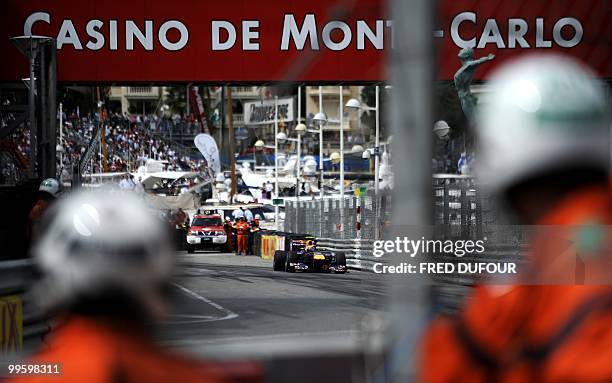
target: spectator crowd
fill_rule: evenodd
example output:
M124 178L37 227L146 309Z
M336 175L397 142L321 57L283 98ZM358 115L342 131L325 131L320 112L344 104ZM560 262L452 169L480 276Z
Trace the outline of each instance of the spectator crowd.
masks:
M102 164L102 153L98 146L92 157L92 164L86 172L112 172L135 171L150 159L161 161L166 164L164 170L198 171L205 161L192 158L186 154L192 154L166 137L171 126L184 122L189 127L189 121L182 121L179 116L175 116L172 124L163 124L164 120L154 115L132 115L115 113L107 116L102 123L105 125L106 163ZM96 131L99 119L97 114L83 117L76 112L71 114L63 114L63 155L62 164L58 164L58 168L64 169L63 173L69 172L74 164L78 164L81 157L86 151L91 140ZM23 128L16 131L12 137L18 151L26 158L28 157L30 142L28 129Z

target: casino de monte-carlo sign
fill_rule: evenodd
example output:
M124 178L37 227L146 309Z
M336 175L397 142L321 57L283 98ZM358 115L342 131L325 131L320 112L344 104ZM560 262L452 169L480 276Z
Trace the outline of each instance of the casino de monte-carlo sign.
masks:
M275 99L269 99L264 101L244 102L244 117L245 125L249 126L266 125L273 124L275 120ZM291 97L287 98L278 98L278 121L283 123L292 122L295 120L294 111L294 105L295 99Z
M173 83L256 84L276 82L291 82L305 84L378 82L387 80L389 72L386 59L404 36L397 36L394 15L387 14L386 0L320 0L298 1L276 0L256 1L158 0L2 0L3 11L0 15L0 51L2 55L0 81L18 81L27 76L28 62L10 42L8 38L23 35L51 36L56 41L58 81L68 83ZM505 61L524 54L554 52L572 56L589 64L601 77L612 78L612 8L610 0L438 0L436 20L431 32L431 43L436 45L439 80L451 80L458 67L457 54L462 47L474 48L478 57L495 54L495 61L484 64L476 73L476 80L486 79L491 70Z

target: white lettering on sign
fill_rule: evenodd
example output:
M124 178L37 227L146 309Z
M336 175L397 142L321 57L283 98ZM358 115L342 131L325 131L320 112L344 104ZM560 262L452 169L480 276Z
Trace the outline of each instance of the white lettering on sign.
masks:
M544 19L542 18L536 18L536 48L551 48L552 46L552 42L550 41L545 40L544 35Z
M365 50L366 44L366 38L376 50L384 50L385 33L388 31L390 35L391 46L393 47L393 26L391 20L374 20L376 32L372 30L367 22L363 20L358 20L354 26L344 21L336 20L332 20L323 25L320 35L315 14L307 14L304 18L303 22L299 26L293 14L288 14L284 16L282 35L280 47L281 51L285 51L289 50L292 42L296 50L302 51L309 41L311 50L320 50L319 37L324 47L332 51L341 51L346 49L352 44L356 44L357 50ZM331 38L335 31L340 38ZM356 33L353 33L353 28L355 28Z
M340 21L333 21L326 24L323 29L322 34L322 39L325 46L334 51L338 51L346 49L349 45L352 39L352 34L351 29L347 23ZM343 35L342 40L337 43L332 39L331 34L334 29L341 30Z
M515 19L513 18L508 20L508 48L515 48L517 43L522 48L529 48L529 44L524 37L528 30L528 24L525 20L521 19Z
M255 51L259 50L259 42L253 41L253 39L259 39L259 31L255 30L255 29L259 28L259 20L246 20L248 21L243 21L242 26L242 31L243 45L242 49L246 51Z
M357 20L357 50L365 50L365 39L367 38L377 50L384 50L384 20L376 20L376 32L372 31L366 21L361 20Z
M498 49L504 48L504 42L500 33L497 23L494 19L488 19L483 30L482 36L479 41L478 48L484 48L487 44L491 43L496 44Z
M105 41L104 35L99 31L103 24L102 20L92 20L87 23L86 28L87 34L94 39L87 42L86 47L91 50L98 50L103 48Z
M480 35L472 36L465 36L460 33L463 23L477 24L477 16L475 12L463 12L455 16L451 22L450 32L453 43L460 48L485 48L493 44L497 49L514 48L531 48L526 38L530 32L528 23L525 19L517 18L507 18L507 28L508 32L505 40L498 23L502 21L491 18L486 20ZM546 26L550 27L550 22L545 23L545 18L535 18L535 31L531 31L535 41L535 48L550 48L554 45L565 48L570 48L579 44L582 40L584 32L582 24L576 18L566 17L556 20L553 25L552 32L546 30ZM567 38L561 33L566 28L570 32L572 38ZM546 35L552 35L552 40L546 38Z
M158 38L161 45L166 49L170 51L176 51L181 49L187 45L189 38L189 34L188 30L184 24L179 21L175 20L169 20L162 24L158 32ZM175 43L168 40L167 34L172 28L178 31L180 35L179 39Z
M69 44L73 45L74 49L79 50L83 49L77 33L71 20L65 20L62 24L57 36L57 49L61 49L64 44Z
M214 20L212 23L212 51L224 51L233 48L236 43L238 34L236 28L231 22L223 20ZM241 36L242 40L242 51L255 51L259 50L259 31L257 30L259 27L259 20L245 20L241 22L242 26L242 32ZM221 41L221 30L224 30L227 35L226 41Z
M153 50L153 23L151 20L145 21L145 32L143 33L136 24L132 20L127 20L125 25L126 27L126 36L125 42L126 46L126 50L134 50L134 36L138 40L145 50Z
M289 44L291 38L293 40L297 50L303 50L308 38L310 41L310 48L313 50L319 50L319 47L316 29L316 19L314 14L307 14L304 19L301 30L297 25L294 15L285 15L284 18L283 29L281 41L281 50L284 51L289 50Z
M236 41L236 29L230 22L226 21L212 21L212 51L219 51L228 50L233 47ZM222 42L220 36L222 28L227 32L228 36L226 40Z
M570 48L576 46L582 40L583 30L581 23L577 19L569 17L565 17L556 22L553 29L553 39L562 47L566 48ZM567 26L573 29L574 33L573 37L567 41L561 34L562 29Z
M123 24L125 50L132 51L139 45L147 51L154 51L156 40L165 49L171 51L181 50L189 43L189 33L187 27L181 22L177 20L168 20L161 24L156 35L154 31L155 24L153 20L136 21L132 20L125 20ZM88 49L93 51L102 50L108 43L108 48L112 51L118 50L119 32L119 24L117 20L108 20L108 32L105 31L105 24L104 20L94 19L88 20L83 31L78 31L75 27L73 20L69 19L63 19L55 37L58 50L70 45L76 50ZM33 30L37 22L42 22L52 25L52 19L50 14L46 12L34 12L25 19L23 30L26 36L36 35ZM178 40L174 42L168 39L168 32L173 29L177 31L179 35Z
M111 41L110 44L110 50L114 51L118 50L118 40L117 35L118 37L117 28L118 28L117 23L118 25L117 20L110 20L109 22L110 36Z
M23 26L24 35L35 35L36 24L47 24L56 30L55 37L58 50L67 47L77 50L99 51L106 48L115 52L121 48L127 51L142 49L149 52L160 48L170 51L179 51L189 44L189 31L186 25L178 20L168 20L159 23L152 19L135 20L97 19L85 20L85 24L76 23L72 19L54 20L49 12L38 11L30 14L25 20ZM458 48L471 48L522 49L535 48L544 49L553 47L572 48L581 43L584 33L583 25L575 17L562 17L554 19L540 17L530 20L518 17L478 19L477 12L465 11L454 16L450 23L450 38ZM341 20L328 20L323 24L317 23L317 16L313 13L308 13L299 21L294 14L283 14L280 47L281 51L310 49L315 50L343 51L352 47L358 51L367 49L384 50L387 46L394 47L393 21L384 19L347 21ZM212 20L210 34L212 51L226 51L238 47L244 51L259 51L262 37L260 32L261 22L257 20L230 21L226 20ZM441 29L435 32L441 38L448 35Z
M24 30L23 34L26 36L31 36L33 35L32 30L32 28L35 22L39 21L43 21L49 24L51 23L50 18L50 14L45 12L36 12L31 14L31 15L27 17L24 23Z
M468 21L475 24L476 22L476 14L473 12L463 12L454 17L451 23L451 37L453 41L458 47L463 48L472 48L476 46L476 39L475 37L471 39L467 40L464 39L460 36L459 31L461 24Z

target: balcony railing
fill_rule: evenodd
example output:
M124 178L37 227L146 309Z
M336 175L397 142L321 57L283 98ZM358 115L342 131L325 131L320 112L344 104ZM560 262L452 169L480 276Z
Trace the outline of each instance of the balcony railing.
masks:
M241 97L245 97L256 98L260 97L260 92L259 87L253 86L249 86L251 87L233 87L232 90L232 96L237 98Z
M244 114L238 114L234 113L233 116L233 122L234 126L243 126L244 124Z
M331 95L338 94L339 92L339 87L337 86L322 86L321 90L323 95ZM308 94L312 96L314 96L318 95L319 88L316 86L312 86L307 88L308 90ZM351 88L347 86L346 85L343 89L343 94L346 95L350 95L351 93Z
M126 89L126 93L125 95L129 97L158 97L159 95L159 88L157 87L127 87Z
M123 93L120 87L111 87L109 96L111 99L115 99L120 98L123 94Z

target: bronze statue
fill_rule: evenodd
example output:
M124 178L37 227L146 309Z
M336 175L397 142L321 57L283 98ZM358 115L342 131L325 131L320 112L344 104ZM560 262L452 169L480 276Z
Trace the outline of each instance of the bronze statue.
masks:
M495 55L491 54L485 57L475 60L474 59L474 53L472 48L464 48L459 52L458 56L463 66L454 74L454 82L461 104L462 109L469 123L473 123L474 113L477 102L477 97L472 94L470 88L474 73L478 66L486 62L494 59Z

